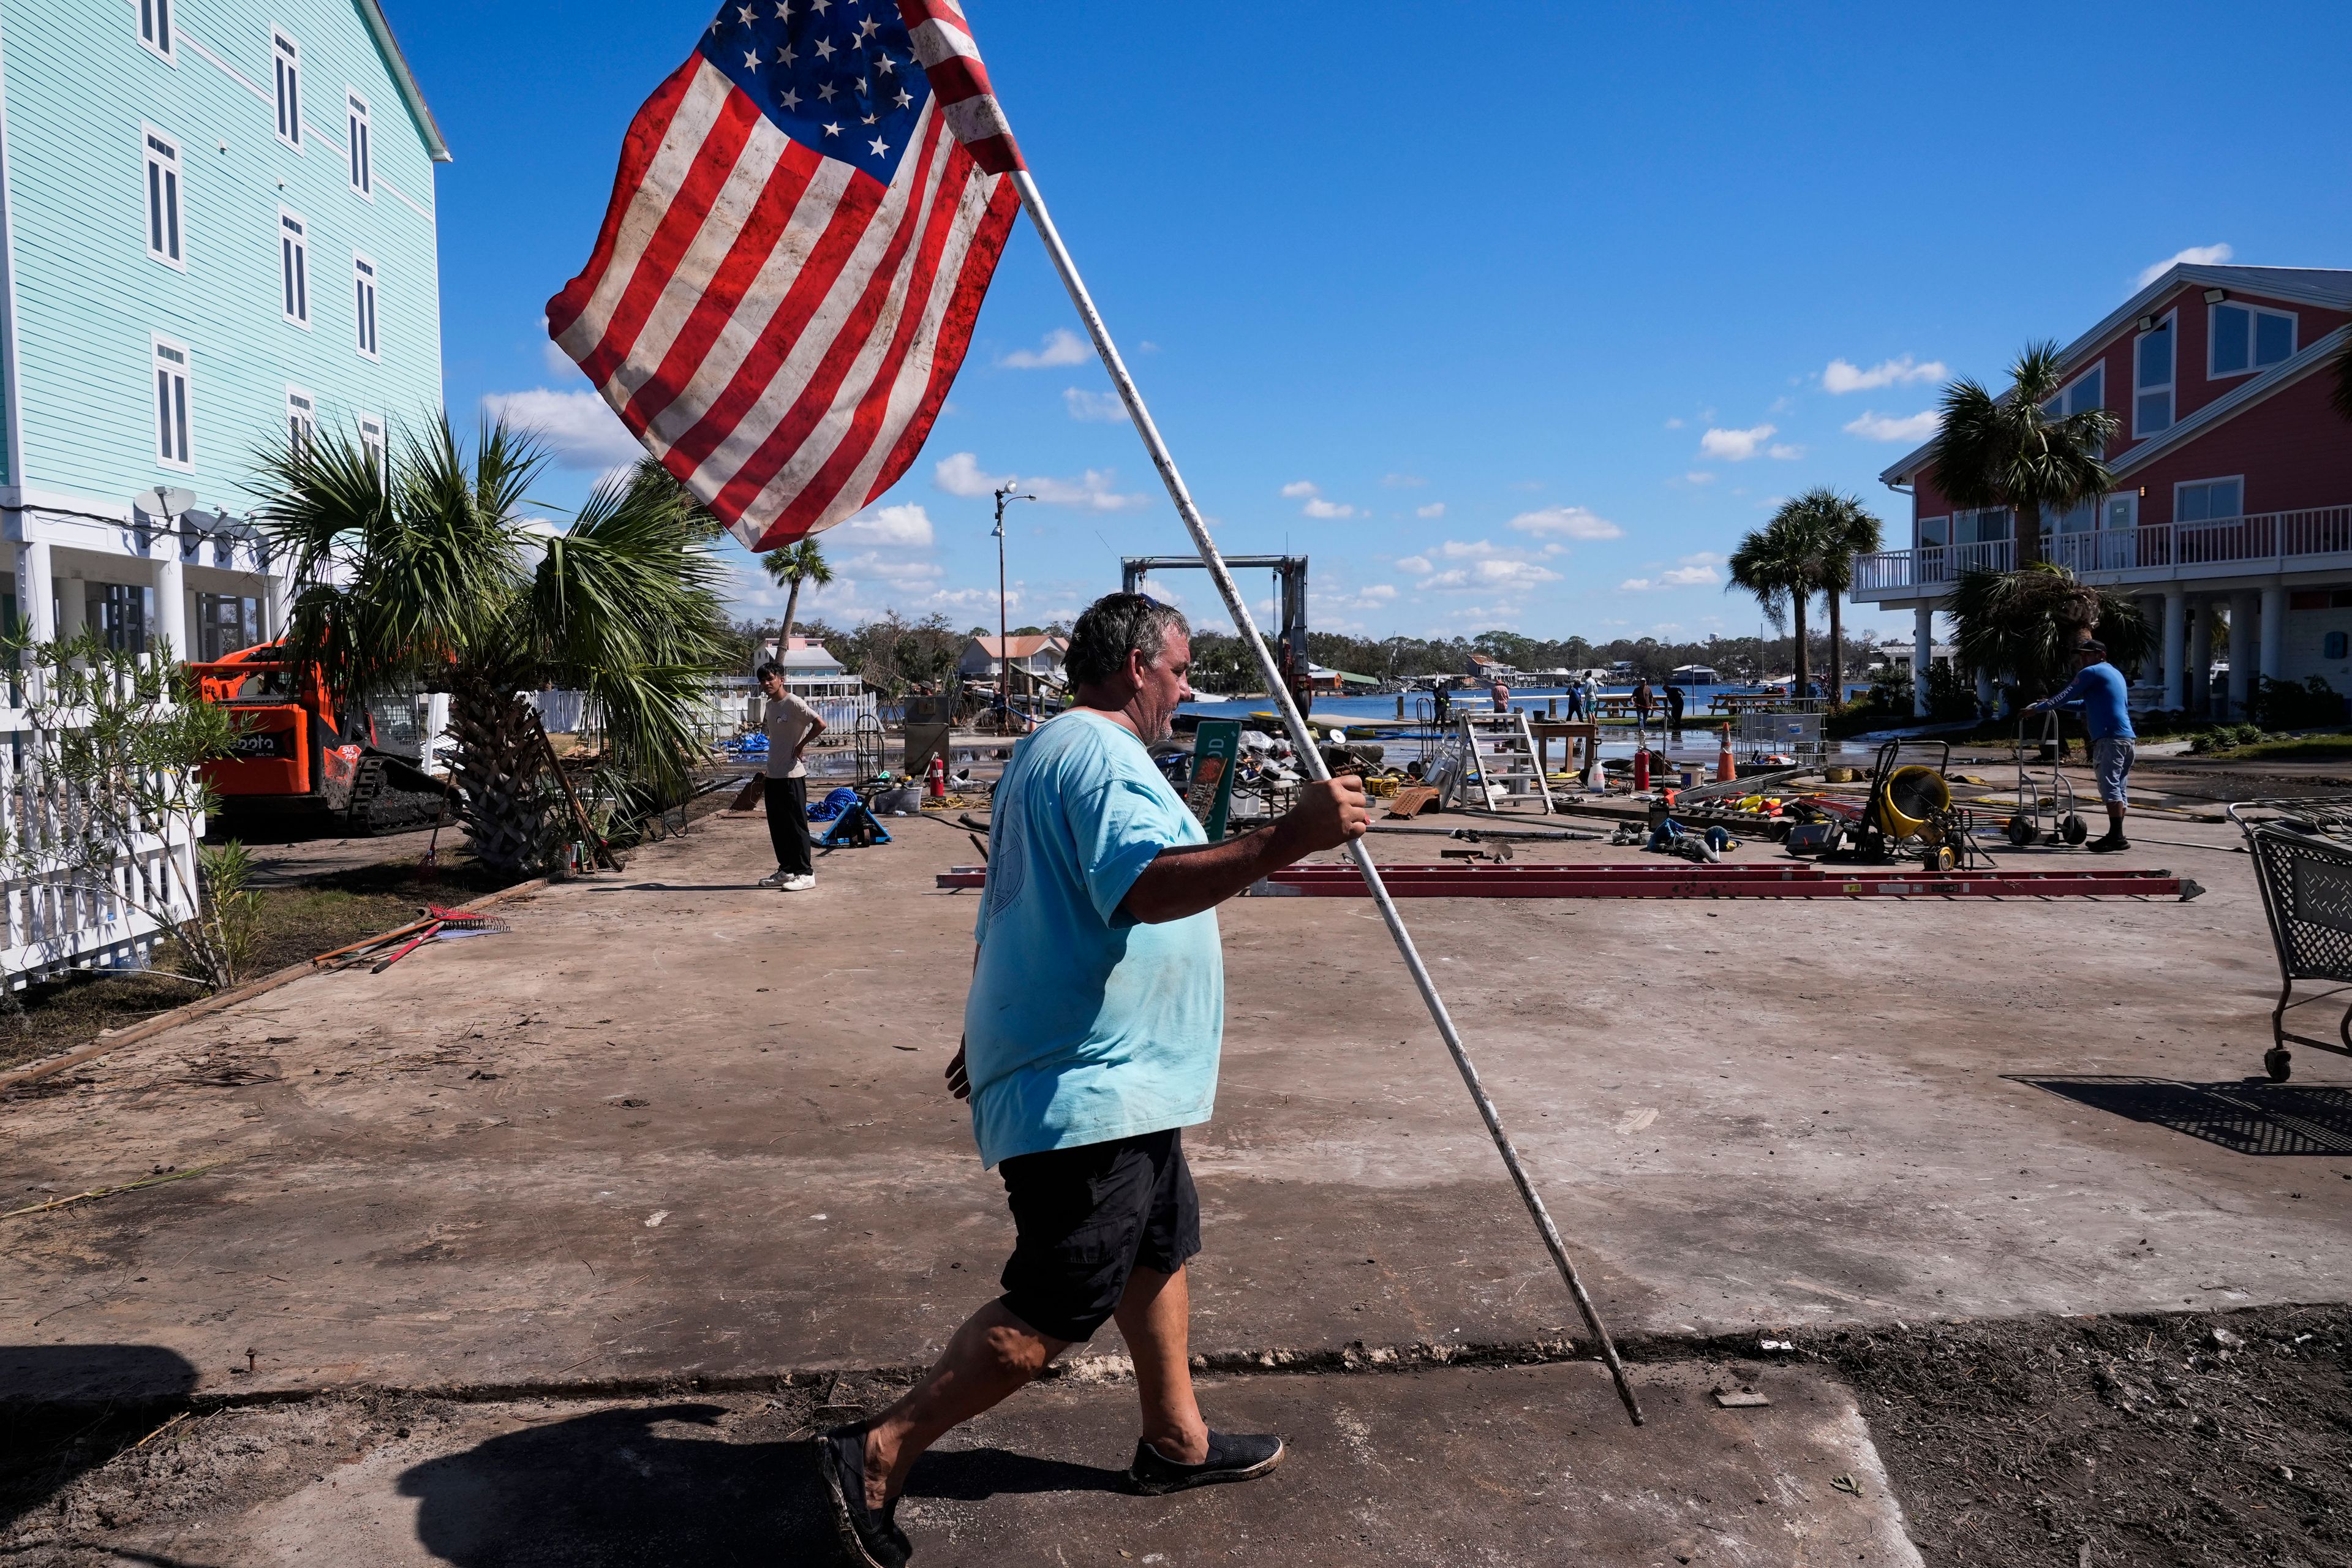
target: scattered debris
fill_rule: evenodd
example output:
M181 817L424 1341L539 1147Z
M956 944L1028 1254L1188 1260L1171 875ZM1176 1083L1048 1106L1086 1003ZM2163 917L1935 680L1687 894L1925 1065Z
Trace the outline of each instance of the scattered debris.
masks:
M1833 1489L1855 1497L1862 1496L1862 1489L1860 1483L1850 1474L1841 1474L1832 1479L1831 1484Z
M1713 1396L1718 1405L1727 1408L1750 1408L1769 1406L1772 1403L1769 1396L1751 1389L1726 1390L1718 1388L1713 1391Z
M95 1188L80 1193L0 1214L0 1218L9 1218L61 1208L76 1204L188 1179L216 1170L231 1162L220 1161L183 1171L168 1171L161 1174L152 1174L130 1183Z
M668 1216L670 1211L663 1210L656 1210L646 1218L643 1223L645 1228L658 1228Z

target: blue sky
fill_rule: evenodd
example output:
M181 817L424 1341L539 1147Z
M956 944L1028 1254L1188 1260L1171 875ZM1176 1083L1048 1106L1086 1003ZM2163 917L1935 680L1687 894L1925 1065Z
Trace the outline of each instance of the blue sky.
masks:
M1782 496L1818 483L1856 491L1902 536L1908 508L1875 474L1920 438L1942 374L1995 377L2029 337L2073 338L2124 299L2144 270L2188 250L2268 266L2352 266L2352 124L2334 98L2352 55L2352 6L2282 3L2225 20L2207 6L2143 4L2123 13L2038 6L1361 4L1323 16L1221 3L1143 6L974 1L966 8L1027 157L1223 549L1310 554L1317 625L1367 633L1703 637L1754 630L1753 602L1723 592L1721 560ZM631 446L542 332L543 303L587 258L628 119L710 18L700 0L457 7L394 0L394 19L457 158L439 177L446 398L461 416L489 401L543 426L562 456L541 494L563 507ZM1015 474L1052 500L1015 509L1010 543L1015 624L1066 615L1118 583L1118 555L1185 550L1184 535L1089 355L1042 249L1016 226L950 404L915 468L866 516L822 537L844 580L802 611L851 624L886 606L994 625L995 563L983 479ZM739 551L742 613L773 615L782 603ZM1214 608L1198 575L1165 584L1192 611Z

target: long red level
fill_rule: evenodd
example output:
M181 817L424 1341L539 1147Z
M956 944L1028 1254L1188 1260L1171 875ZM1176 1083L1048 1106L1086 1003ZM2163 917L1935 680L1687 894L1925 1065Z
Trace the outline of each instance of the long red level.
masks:
M1712 898L1990 898L2117 897L2192 900L2204 890L2197 882L2167 870L2003 870L1948 873L1793 862L1721 866L1508 863L1482 865L1390 862L1381 866L1383 879L1394 897L1706 899ZM1288 868L1253 886L1249 894L1260 897L1364 897L1364 885L1352 865L1311 862ZM985 868L960 867L937 876L940 888L983 887Z

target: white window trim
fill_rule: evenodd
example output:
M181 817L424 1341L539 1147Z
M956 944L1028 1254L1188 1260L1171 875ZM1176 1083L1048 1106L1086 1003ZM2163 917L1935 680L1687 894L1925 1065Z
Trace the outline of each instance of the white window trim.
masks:
M184 273L187 270L187 179L182 140L150 124L142 123L140 175L143 229L152 237L153 215L149 204L148 169L152 164L163 162L148 144L149 137L170 145L173 150L170 161L163 165L177 176L177 223L180 254L177 259L150 243L146 250L152 260Z
M1951 536L1951 515L1948 513L1935 516L1915 518L1914 542L1916 549L1940 549L1948 547ZM1927 524L1942 523L1946 541L1942 545L1925 542L1923 537Z
M194 472L198 447L195 436L196 425L192 353L184 342L155 332L151 335L151 356L147 380L150 398L153 395L154 379L159 369L170 369L180 377L184 386L187 455L184 460L162 455L160 427L158 447L151 449L159 467L178 472ZM181 355L179 365L173 367L162 356L165 349Z
M2116 532L2137 530L2138 523L2137 491L2110 492L2100 500L2099 531ZM2121 501L2127 508L2129 521L2119 528L2110 527L2106 521L2110 508Z
M285 304L285 247L288 238L287 223L290 221L300 230L295 237L301 249L301 274L295 299L304 309L305 314L297 317L289 309L282 311L282 321L307 331L310 330L315 310L311 310L310 291L316 282L309 257L310 226L304 216L282 205L278 209L280 224L278 232L279 253L278 269L282 308Z
M2103 376L2105 363L2102 360L2093 363L2063 386L2056 398L2063 405L2070 402L2074 390L2094 376ZM2100 405L2103 409L2106 405L2105 389L2102 381L2102 397Z
M2158 435L2179 423L2179 345L2178 310L2167 313L2158 327L2147 332L2136 332L2133 338L2130 359L2133 435L2136 440ZM2171 360L2168 381L2159 384L2142 386L2139 378L2140 364L2139 345L2144 339L2159 331L2168 333ZM2144 430L2139 424L2139 403L2142 396L2158 392L2167 393L2170 401L2172 417L2166 425L2154 430Z
M382 271L372 257L356 249L352 252L355 314L354 344L359 356L372 363L381 363ZM359 297L362 266L366 268L364 281L368 293L368 308L362 310ZM362 344L359 335L364 331L372 342Z
M2173 487L2173 516L2176 526L2180 526L2179 510L2181 491L2186 489L2233 482L2238 486L2240 504L2238 517L2245 516L2245 475L2231 475L2210 476L2190 480L2176 481ZM2229 518L2199 520L2199 522L2229 521Z
M299 398L304 406L299 412L308 426L307 435L309 441L315 442L318 429L318 402L316 396L305 388L289 384L286 389L287 399L286 416L290 444L292 433L291 426L298 413L296 403Z
M142 48L176 69L176 38L178 30L173 10L175 0L152 0L161 8L159 13L152 13L144 9L146 0L131 0L135 9L141 9L141 15L134 26ZM157 16L161 22L162 42L150 38L144 28L150 15Z
M281 27L272 26L272 96L273 121L279 118L281 50L288 58L284 63L290 65L294 73L293 112L286 118L292 133L277 129L277 138L282 144L300 153L306 152L302 122L304 73L299 43Z
M354 416L354 424L362 455L373 452L377 456L380 480L388 488L390 459L388 422L380 416L362 411Z
M2213 325L2218 312L2224 308L2244 310L2252 319L2266 315L2284 318L2290 326L2291 344L2286 358L2293 358L2299 342L2299 317L2296 312L2255 304L2247 300L2229 300L2208 305L2208 357L2207 378L2210 380L2232 379L2257 374L2274 366L2255 364L2252 360L2259 330L2252 320L2249 324L2248 363L2244 369L2224 372L2213 367L2219 340Z
M354 162L358 162L366 179L365 185L354 180L351 187L354 194L372 203L374 199L373 189L372 110L368 99L355 89L346 85L347 138L343 153L347 174ZM360 133L354 134L355 122Z

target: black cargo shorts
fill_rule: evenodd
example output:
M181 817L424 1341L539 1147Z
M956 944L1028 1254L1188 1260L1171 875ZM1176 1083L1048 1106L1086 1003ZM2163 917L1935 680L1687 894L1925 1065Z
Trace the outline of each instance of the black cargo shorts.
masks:
M1181 1147L1181 1130L1171 1129L1113 1141L1010 1157L999 1164L1016 1228L1016 1246L1002 1274L1003 1307L1042 1335L1072 1342L1087 1341L1113 1314L1135 1268L1171 1275L1201 1249L1197 1195Z

